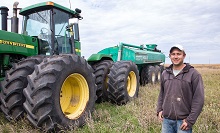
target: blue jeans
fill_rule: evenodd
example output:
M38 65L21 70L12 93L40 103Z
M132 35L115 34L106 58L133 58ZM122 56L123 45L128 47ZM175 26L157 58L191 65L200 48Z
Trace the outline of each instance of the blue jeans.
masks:
M192 128L188 130L181 130L180 127L182 124L182 120L173 120L165 118L163 118L162 127L162 133L192 133Z

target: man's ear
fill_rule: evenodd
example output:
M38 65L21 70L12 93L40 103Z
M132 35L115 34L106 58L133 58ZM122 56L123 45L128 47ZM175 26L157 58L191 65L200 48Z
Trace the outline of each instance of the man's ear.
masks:
M184 51L183 53L184 57L186 57L186 53Z

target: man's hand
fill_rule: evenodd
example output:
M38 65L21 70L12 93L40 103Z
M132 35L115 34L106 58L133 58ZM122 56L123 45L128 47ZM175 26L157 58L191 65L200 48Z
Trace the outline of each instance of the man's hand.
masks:
M160 111L158 115L159 120L162 121L163 121L163 114L162 116L163 111Z
M187 121L184 119L182 125L180 127L181 130L188 130L190 128L186 127L189 125L185 122Z

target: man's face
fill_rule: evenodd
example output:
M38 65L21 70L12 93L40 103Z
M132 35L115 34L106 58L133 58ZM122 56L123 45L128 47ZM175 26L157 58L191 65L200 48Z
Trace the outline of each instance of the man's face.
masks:
M176 49L173 49L171 53L169 55L170 58L172 63L174 63L172 64L178 66L182 65L185 57L186 56L184 52L179 50L180 49L174 48Z

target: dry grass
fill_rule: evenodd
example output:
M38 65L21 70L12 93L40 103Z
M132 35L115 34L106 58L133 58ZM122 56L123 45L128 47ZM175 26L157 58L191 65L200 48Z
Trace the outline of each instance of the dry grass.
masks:
M87 124L82 128L75 129L70 131L64 131L67 132L75 132L94 133L98 132L103 133L115 132L126 133L128 132L133 133L135 132L140 133L156 133L160 132L161 124L158 120L156 116L156 109L157 99L159 92L159 84L154 85L148 85L145 87L140 87L139 98L133 100L125 106L116 106L109 103L96 104L96 109L92 115L92 119L87 119ZM193 65L202 75L204 83L205 89L205 104L202 112L193 128L195 133L220 133L220 103L219 99L220 93L220 64L212 65L199 65ZM11 123L5 120L4 116L0 112L0 132L6 133L17 132L29 132L36 133L40 132L40 131L30 126L26 120Z
M204 105L203 111L200 116L195 127L197 130L197 132L217 132L215 133L220 132L220 109L220 103L219 99L220 93L220 65L218 64L214 65L205 65L207 66L201 65L195 66L201 74L202 74L205 88L205 107Z

